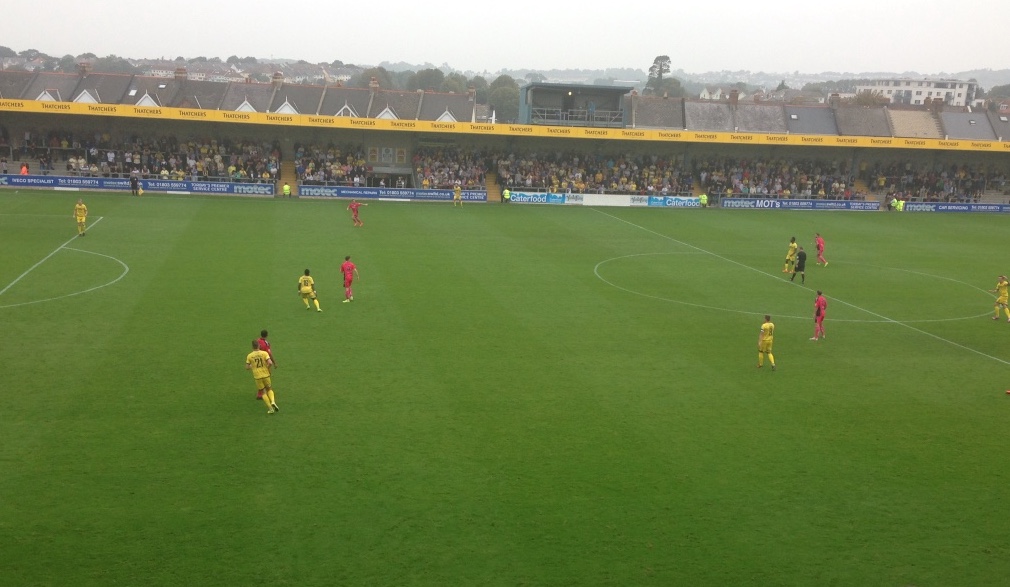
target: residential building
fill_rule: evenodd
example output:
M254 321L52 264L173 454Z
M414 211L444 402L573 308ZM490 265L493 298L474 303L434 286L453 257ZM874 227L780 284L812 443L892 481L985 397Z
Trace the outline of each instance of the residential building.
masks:
M877 93L892 104L923 105L927 99L931 101L938 99L942 100L946 105L955 107L976 106L975 96L978 92L978 83L969 81L944 79L940 80L901 78L875 80L869 84L857 86L857 92L872 92Z

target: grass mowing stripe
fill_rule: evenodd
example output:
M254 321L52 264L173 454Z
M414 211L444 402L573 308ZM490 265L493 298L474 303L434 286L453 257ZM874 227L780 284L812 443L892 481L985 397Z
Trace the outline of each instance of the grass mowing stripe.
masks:
M1010 365L1010 361L1002 359L921 329L907 323L883 315L838 298L832 297L833 301L874 316L887 323L891 323L901 326L939 341L970 352L1005 365ZM777 278L773 274L685 242L634 223L595 208L595 211L660 237L691 248L719 259L738 266L772 278ZM799 287L804 287L790 280L790 284Z

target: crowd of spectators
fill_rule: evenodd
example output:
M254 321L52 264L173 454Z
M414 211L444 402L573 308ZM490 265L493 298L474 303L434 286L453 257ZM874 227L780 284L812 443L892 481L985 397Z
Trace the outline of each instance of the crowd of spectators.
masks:
M873 192L891 198L898 198L904 200L928 202L978 202L986 191L991 189L1004 190L1007 185L1007 171L999 171L989 168L984 164L934 164L917 164L911 161L875 163L864 171Z
M485 187L489 161L494 160L494 153L479 149L468 149L446 146L419 146L414 152L412 160L416 184L425 189L450 189L458 184L464 189L476 189Z
M693 182L680 157L669 157L656 155L607 154L567 151L542 153L531 151L501 155L497 161L497 172L501 182L510 189L556 192L666 195L691 192Z
M332 143L325 145L305 145L295 142L294 149L296 177L303 183L309 185L369 186L376 184L372 168L367 164L366 155L363 144L338 146Z
M915 201L952 202L978 201L986 191L1010 189L1007 170L984 163L941 164L910 161L860 162L857 172L849 159L735 157L697 154L686 163L683 155L632 154L529 150L510 151L423 145L415 148L410 159L411 175L377 175L369 164L364 144L295 145L293 153L297 180L305 184L436 189L450 189L457 184L466 189L483 189L488 171L496 170L499 184L512 190L648 195L687 194L696 186L713 196L861 199L864 195L856 191L856 174L876 196ZM80 133L64 130L29 130L12 133L0 125L0 165L20 170L22 161L32 162L32 173L54 173L91 177L125 177L133 174L146 179L204 180L270 182L280 179L280 140L272 142L198 137L179 139L172 135L114 136L109 132Z
M763 197L851 199L861 197L856 191L848 162L843 160L754 158L714 157L700 157L692 162L693 173L708 194L736 197L759 196Z
M40 173L63 173L73 176L96 177L124 177L135 175L145 179L166 179L204 181L270 182L279 178L281 154L279 141L259 142L250 140L192 137L181 140L172 135L114 137L108 132L85 134L54 130L50 131L25 131L20 145L9 145L13 157L22 160L35 160Z

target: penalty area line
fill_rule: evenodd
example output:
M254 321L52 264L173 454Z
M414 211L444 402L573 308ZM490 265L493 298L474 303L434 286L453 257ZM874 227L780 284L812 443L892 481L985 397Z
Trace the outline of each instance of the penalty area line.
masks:
M883 322L895 324L939 341L1005 365L1010 365L1010 361L991 355L937 335L911 325L859 306L838 298L829 298L838 303L879 318ZM593 207L594 211L644 231L681 245L709 255L718 259L774 279L781 280L775 275L688 243L629 221ZM799 287L804 287L791 281L787 284Z
M70 239L55 249L16 278L0 291L0 297L12 287L34 270L61 250L62 250L79 236L79 235ZM98 224L104 217L99 217L87 228L91 228Z

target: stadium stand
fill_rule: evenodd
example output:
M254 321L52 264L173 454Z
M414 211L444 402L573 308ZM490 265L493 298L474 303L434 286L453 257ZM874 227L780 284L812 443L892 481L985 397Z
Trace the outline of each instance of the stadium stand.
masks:
M996 132L989 121L989 117L983 112L940 112L940 121L943 126L943 134L945 138L958 139L971 139L981 141L991 141L996 139Z
M734 118L729 103L696 102L690 101L685 103L685 114L686 128L693 130L732 132L734 128Z
M809 159L739 158L714 156L695 160L692 166L694 176L708 193L731 196L743 196L756 195L777 197L832 198L852 199L857 196L846 161Z
M81 76L74 74L43 72L37 72L26 86L19 98L43 101L62 101L67 102L71 101L75 89L81 81Z
M143 106L167 106L174 103L182 87L182 83L178 80L173 78L158 78L138 76L134 76L131 80L122 103Z
M33 80L36 74L31 72L9 71L0 72L0 99L14 99L21 98Z
M904 161L876 162L870 172L874 179L871 185L874 193L915 201L944 202L979 202L989 189L1001 189L1006 183L1006 172L990 168L984 163L943 164L909 160Z
M371 93L367 112L369 117L392 118L397 118L409 120L420 119L420 110L427 95L421 92L408 93L389 91L377 88ZM438 111L439 116L443 111Z
M371 95L370 90L353 88L335 87L327 87L326 91L323 96L319 111L320 115L334 116L357 117L363 116L368 112Z
M298 180L307 185L329 185L362 186L370 185L371 174L366 162L364 147L360 145L348 145L338 146L331 143L326 145L304 145L294 143L295 172Z
M999 141L1010 141L1010 116L1006 113L1001 113L987 112L986 115Z
M679 98L648 97L631 94L625 96L624 102L629 124L633 128L685 129L684 100Z
M789 132L786 120L785 110L781 104L746 104L740 103L733 108L735 130L743 132L776 133L776 134Z
M514 190L561 192L660 195L686 194L691 192L693 184L690 173L685 169L682 157L665 157L657 155L607 154L593 154L582 152L555 152L543 154L529 151L504 154L497 160L497 175L506 186Z
M838 130L840 135L855 136L884 137L891 137L892 133L885 110L880 108L850 107L840 107L834 110Z
M115 104L122 103L132 82L133 75L99 74L87 74L80 77L79 81L73 91L71 101L79 102Z
M75 133L63 130L24 130L19 146L14 151L18 161L24 161L42 173L53 172L74 176L109 177L125 177L133 173L145 178L208 180L226 179L243 182L273 181L278 178L281 154L278 142L259 142L250 140L206 138L193 137L180 141L173 136L133 136L116 139L106 132L97 132L93 134Z
M447 189L453 187L457 180L464 189L475 189L484 187L488 170L488 162L497 159L498 154L478 149L464 149L456 147L439 147L421 146L415 150L412 161L415 172L415 184L430 189Z
M897 110L889 108L885 109L894 136L916 138L931 138L940 139L944 136L938 119L930 112L922 110Z
M793 134L832 135L840 135L835 119L834 109L827 107L785 105L786 124L788 131Z
M418 110L413 118L424 120L455 121L468 122L474 122L475 92L471 90L464 94L426 92Z
M228 84L210 81L183 79L178 93L171 104L172 107L202 109L221 109L220 105L223 100L228 88Z
M268 112L281 113L307 113L314 114L319 110L325 89L320 86L285 84L275 92Z

